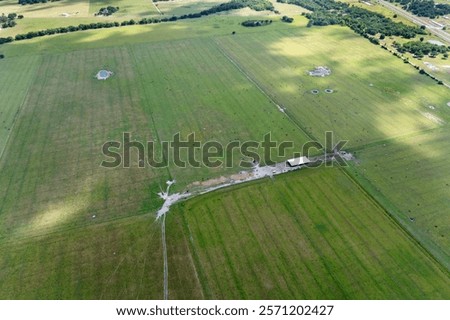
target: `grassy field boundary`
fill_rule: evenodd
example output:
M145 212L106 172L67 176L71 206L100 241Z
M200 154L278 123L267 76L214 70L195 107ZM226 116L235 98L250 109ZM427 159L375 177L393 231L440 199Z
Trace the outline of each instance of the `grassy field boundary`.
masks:
M384 212L391 222L395 224L419 249L430 259L446 274L450 277L450 270L446 268L446 266L417 239L414 236L408 229L408 228L395 218L395 215L391 211L395 212L395 211L399 212L399 210L379 191L372 185L370 181L364 179L364 186L361 180L364 178L356 177L352 171L347 168L340 168L340 169L346 177L356 185L367 198L370 201L380 208Z

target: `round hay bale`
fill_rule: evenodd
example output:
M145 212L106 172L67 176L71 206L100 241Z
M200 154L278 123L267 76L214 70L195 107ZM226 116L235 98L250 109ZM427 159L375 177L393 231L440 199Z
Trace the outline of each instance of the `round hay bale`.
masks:
M319 94L319 90L315 89L310 91L312 92L311 93L316 95Z
M328 89L330 88L323 90L327 93L329 93L329 94L334 92L334 90L332 89Z

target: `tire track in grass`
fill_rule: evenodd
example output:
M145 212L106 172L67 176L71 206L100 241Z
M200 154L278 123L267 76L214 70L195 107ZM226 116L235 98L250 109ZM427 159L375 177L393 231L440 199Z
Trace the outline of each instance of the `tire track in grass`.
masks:
M347 238L343 235L341 230L336 226L341 225L349 226L352 233L356 235L364 246L365 250L370 251L370 256L374 258L380 267L383 268L383 264L376 254L373 250L373 245L367 241L368 237L364 237L357 230L358 228L354 227L352 222L348 219L344 213L342 213L334 203L339 202L344 205L336 195L335 193L330 194L327 190L322 190L321 194L326 196L325 197L335 210L335 213L337 213L345 223L340 223L335 219L337 215L330 215L320 207L316 206L317 210L319 210L323 216L328 216L331 221L335 221L335 224L328 224L334 230L334 234L338 236L342 243L348 243ZM372 272L367 267L363 260L359 258L359 252L355 251L352 246L346 246L347 250L352 253L348 257L354 259L368 276L362 274L364 277L369 279L376 278ZM316 182L315 180L315 186L319 191L321 186L326 185L322 177ZM377 287L380 292L384 294L389 293L380 286L378 282L374 282L374 286ZM394 287L396 287L398 283L394 280L390 274L388 277ZM318 203L318 199L305 189L310 199L315 199ZM358 226L366 226L368 221L364 222L358 220ZM367 231L370 236L374 234L366 227L363 228ZM338 254L336 250L332 247L332 243L327 241L334 252ZM336 201L331 201L330 195L334 195ZM356 215L350 210L350 214L356 218ZM367 295L367 293L363 290L360 291ZM381 244L380 248L384 248Z
M206 211L203 212L205 221L199 222L196 216L199 216L198 211L196 214L192 214L195 220L197 230L195 233L199 235L198 238L203 244L203 252L206 256L207 260L207 266L205 266L205 274L206 274L213 278L212 285L219 289L212 292L212 297L215 299L224 299L223 294L225 292L225 288L223 286L224 282L221 281L216 271L214 257L215 259L214 255L205 243L208 241L210 245L215 243L213 242L217 242L216 235L213 230L210 226L212 223L210 218ZM201 229L200 225L206 225L208 228ZM206 236L202 236L205 232L201 233L206 229ZM218 297L216 293L221 293L222 295Z
M183 291L183 295L177 294L174 298L178 300L181 299L205 299L205 294L204 294L200 278L199 272L196 265L194 253L191 248L190 243L188 238L190 234L189 229L185 229L181 210L177 210L168 217L167 225L174 227L166 230L167 232L169 259L176 261L169 264L175 266L171 269L176 275L177 283L171 282L169 288L169 292L171 292L171 288L174 288L175 293L178 288L188 289L187 291ZM193 276L189 278L193 281L187 285L184 281L186 278L186 270L192 270ZM183 260L176 258L180 256L180 251L183 258ZM170 254L171 250L175 252L175 254ZM184 265L183 261L187 261Z
M383 268L383 262L378 257L379 254L373 250L373 242L367 239L372 238L376 244L392 258L387 249L386 251L384 246L374 234L373 229L369 229L367 226L367 221L361 221L355 213L351 210L348 211L356 221L356 225L350 220L346 214L338 209L341 207L349 207L337 197L335 193L332 194L325 192L327 190L323 190L322 194L329 200L329 203L333 206L335 215L330 215L323 211L322 213L327 216L332 220L336 221L336 216L340 217L350 229L352 233L359 239L364 246L364 249L368 251L370 255L377 263L381 271ZM391 292L392 288L399 288L398 282L389 272L388 276L389 282L392 284L389 291L383 290L377 280L373 284L384 294ZM353 252L351 256L355 258L366 273L370 275L369 279L376 278L372 272L368 270L366 266L358 256L359 254L350 246L346 247ZM342 236L337 227L331 225L340 238L344 243L348 241ZM324 183L317 183L316 186L320 191L320 187L324 185ZM365 229L368 232L362 234L359 230ZM343 205L341 206L335 206L336 201ZM376 222L369 225L377 226ZM362 235L370 235L370 237L364 236ZM404 292L400 292L400 297ZM395 263L395 259L391 260ZM338 226L341 223L337 222ZM397 267L401 270L400 266Z
M334 289L338 289L340 295L334 298L341 299L348 299L350 298L347 292L343 288L342 283L336 277L328 264L323 257L325 257L324 250L322 250L323 246L316 244L319 242L314 240L310 233L306 228L304 228L302 223L297 216L293 213L297 212L294 207L292 207L291 203L295 203L301 201L301 197L294 197L288 188L283 195L285 198L288 197L290 201L280 201L293 218L307 241L309 242L310 246L317 254L324 270L327 274L333 281L333 285ZM327 290L327 292L334 292L334 290ZM307 211L305 206L303 204L302 207ZM304 188L301 189L304 191Z
M354 259L367 275L371 275L372 273L366 267L362 260L358 256L354 250L352 246L346 246L346 251L351 253L347 255L349 260ZM326 238L324 237L325 241L332 251L336 256L340 262L340 265L345 266L347 263L342 260L341 256L338 252L333 246L333 242L331 242ZM342 230L338 228L333 224L328 225L333 231L334 235L336 235L343 244L347 242L345 238L342 234ZM315 204L315 209L319 211L322 216L328 216L327 212ZM359 286L359 280L357 283L360 293L364 294L367 300L369 298L363 287ZM311 193L306 190L303 190L309 199L313 199ZM376 281L374 284L380 292L385 293ZM354 274L348 274L350 280ZM312 223L316 224L316 222L311 219ZM366 274L363 276L367 278ZM369 276L368 278L373 278ZM336 224L339 225L339 223Z
M238 257L238 263L245 261L246 263L245 270L250 270L250 273L254 278L251 280L253 284L257 284L259 288L256 290L258 293L263 291L263 289L260 278L259 279L260 274L254 269L254 265L249 259L252 255L248 251L246 247L245 243L241 245L240 240L236 243L238 246L238 248L232 248L233 252L238 252L243 254L244 258ZM236 223L232 221L235 220L232 218L233 214L230 214L229 207L228 205L225 205L220 213L214 216L218 217L218 222L223 224L225 226L231 226L231 230L224 230L226 234L238 234L242 233L236 228ZM238 216L246 216L238 205L236 213L238 212ZM246 275L245 280L249 282L249 278ZM231 204L238 204L234 200ZM221 217L225 221L219 221ZM241 237L237 237L237 239L241 240ZM260 299L259 297L255 299ZM228 232L231 231L231 233Z
M225 245L222 234L221 235L220 229L217 225L216 221L214 219L213 214L210 208L206 205L207 213L212 223L212 227L214 228L214 233L217 237L218 242L221 246L223 254L224 254L225 260L228 266L236 288L236 290L239 294L239 299L248 299L248 298L240 281L229 253Z
M264 257L266 269L268 267L268 273L273 275L277 274L277 271L274 271L270 262L271 262L267 257L268 253L266 247L262 245L255 235L258 234L255 229L255 225L249 222L248 216L247 214L243 214L239 216L243 219L246 226L245 230L246 229L251 231L250 236L253 242L258 248L258 252L264 252L263 259ZM292 291L289 285L288 286L289 282L284 275L280 273L279 275L282 276L285 285L293 298L295 295ZM252 197L248 197L246 200L248 204L250 204L249 208L255 208L254 202L252 201ZM239 212L245 212L240 205L238 201L234 201L234 204L239 208ZM277 279L276 284L277 288L280 293L282 292L279 281ZM267 227L265 223L260 223L269 235ZM281 266L276 263L277 270L281 270ZM269 238L274 245L273 237L269 237ZM283 253L279 250L277 251L284 256L282 257L285 258ZM289 272L293 280L296 277L292 277L292 273L290 272ZM255 216L260 217L260 214ZM288 270L288 267L283 269Z
M295 263L285 252L286 247L281 247L278 242L273 239L280 239L279 232L274 232L276 228L269 228L267 224L260 215L257 215L260 221L268 235L273 245L276 249L282 260L282 264L285 274L289 274L289 281L283 276L286 282L287 287L291 294L291 297L295 299L307 299L307 297L303 294L309 290L305 288L297 292L302 296L297 296L291 289L292 284L297 283L296 288L304 282L298 282L298 277L293 271L292 267ZM273 220L278 224L279 230L285 230L285 229L276 213L278 210L274 209L271 202L265 197L264 190L258 189L260 195L263 195L264 204L268 208L270 213L274 218ZM300 267L304 267L311 276L313 281L314 281L321 292L324 293L321 286L308 264L304 263L308 259L305 259L302 251L299 251L300 260L302 261ZM261 204L255 202L251 196L249 199L255 209ZM290 239L288 239L282 243L288 243ZM282 235L283 236L287 234L285 231ZM304 274L304 270L300 273ZM298 266L294 269L297 270Z
M323 238L330 250L336 257L339 262L339 266L344 266L347 264L346 259L350 260L354 257L367 274L367 270L359 258L355 257L353 250L351 248L346 247L351 254L348 254L343 257L333 246L333 239L328 239L327 237L323 237ZM333 234L337 237L344 243L346 242L344 237L342 235L342 230L336 227L332 224L329 224L333 230ZM327 216L327 212L315 203L320 203L320 201L315 201L310 203L318 213L322 216ZM313 199L312 195L307 189L303 189L303 191L307 197L304 198L308 199ZM314 218L315 215L308 217L312 224L317 225L318 221ZM316 181L312 181L313 185L311 186L317 187ZM364 289L359 291L365 294ZM349 279L353 277L349 274ZM359 285L358 283L359 289L363 289Z
M189 242L188 246L190 251L192 252L191 255L193 262L194 268L196 272L200 287L202 288L202 296L207 299L212 299L211 289L210 289L206 275L200 262L200 258L195 247L195 245L192 232L185 216L184 212L180 212L184 234L189 237Z
M197 235L197 242L204 243L206 239L214 239L214 235L209 232L207 236L208 237L204 237L201 228L199 227L200 223L198 219L200 215L196 213L197 214L192 214L195 224L196 229L193 233ZM202 266L200 261L201 257L199 255L199 263L200 269L205 269L204 272L205 278L208 279L208 274L215 279L211 280L215 285L219 287L219 292L224 292L220 284L221 284L215 272L210 273L206 271L207 267ZM211 270L213 266L211 255L209 251L205 248L203 251L206 256L206 259ZM212 299L217 299L210 288L210 285L208 284L209 291ZM193 245L195 249L195 241L196 240L192 239ZM211 230L208 227L207 230ZM197 250L194 251L197 252Z
M326 296L329 291L328 288L324 288L320 279L316 276L317 274L306 262L308 259L303 256L301 250L297 251L302 257L302 261L305 261L304 266L312 277L315 283L320 291L321 295L314 298ZM302 238L305 242L310 243L310 247L314 250L313 251L316 255L317 261L321 261L322 265L324 265L323 260L320 255L311 244L311 239L307 237L307 236L302 227L301 227L295 214L291 213L296 211L289 207L287 212L289 212L292 217L294 222L298 225L298 231L302 232L300 233L306 236ZM285 185L283 185L283 192L279 193L285 195L281 199L280 196L277 197L279 201L276 201L286 208L287 204L285 202L288 191ZM266 205L271 206L271 202L265 196L264 198ZM291 196L290 200L294 201ZM283 227L280 225L281 229ZM310 296L306 298L311 298ZM301 207L304 209L304 206Z

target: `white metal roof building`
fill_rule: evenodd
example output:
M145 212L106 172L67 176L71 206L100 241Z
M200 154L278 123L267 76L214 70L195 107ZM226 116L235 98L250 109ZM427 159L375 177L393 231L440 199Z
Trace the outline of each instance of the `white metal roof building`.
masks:
M302 157L295 158L287 160L286 162L289 166L294 167L298 166L305 165L312 162L311 160L306 157L302 156Z

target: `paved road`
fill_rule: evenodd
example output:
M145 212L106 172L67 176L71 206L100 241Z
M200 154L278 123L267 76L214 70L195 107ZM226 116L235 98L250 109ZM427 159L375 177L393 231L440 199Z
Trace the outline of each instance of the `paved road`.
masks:
M394 12L406 18L412 22L418 25L425 25L428 31L435 35L448 44L450 44L450 34L443 30L437 29L431 25L428 18L418 17L400 8L389 2L382 0L378 0L379 3Z

